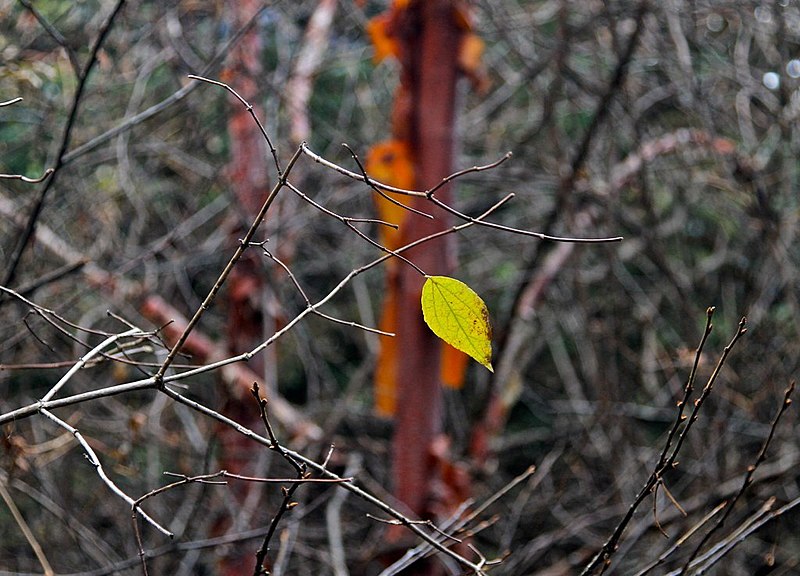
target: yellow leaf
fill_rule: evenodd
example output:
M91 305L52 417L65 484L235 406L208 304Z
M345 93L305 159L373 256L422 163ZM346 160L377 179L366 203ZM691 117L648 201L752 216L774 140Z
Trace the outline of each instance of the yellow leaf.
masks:
M443 276L428 276L422 290L421 303L425 322L437 336L455 348L469 355L492 372L491 357L491 328L488 317L488 311L484 302L476 293L465 284L455 279Z

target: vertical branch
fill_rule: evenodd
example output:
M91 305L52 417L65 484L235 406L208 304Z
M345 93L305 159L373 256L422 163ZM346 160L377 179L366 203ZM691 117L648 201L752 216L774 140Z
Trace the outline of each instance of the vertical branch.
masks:
M126 0L118 0L116 4L101 30L91 49L89 59L79 76L76 91L72 101L51 176L45 181L29 216L24 230L9 260L9 264L2 282L4 286L10 286L15 279L19 264L24 253L34 234L37 222L42 211L47 197L54 185L60 170L64 163L67 148L70 142L72 130L77 119L78 111L88 80L91 71L97 61L97 56Z
M302 483L298 481L291 484L289 488L281 487L283 498L278 510L271 522L262 544L256 555L256 562L252 576L269 576L269 571L263 566L270 548L270 543L280 522L287 512L297 505L293 500L294 494ZM258 385L254 382L251 392L258 404L261 418L271 443L270 448L279 453L295 470L299 481L308 478L309 473L305 464L300 462L287 452L279 443L268 418L266 409L268 401L260 396Z

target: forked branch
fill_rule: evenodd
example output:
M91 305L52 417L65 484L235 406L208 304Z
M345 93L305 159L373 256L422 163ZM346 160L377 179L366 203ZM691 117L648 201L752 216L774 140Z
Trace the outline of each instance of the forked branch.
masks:
M703 336L696 352L693 367L684 390L684 397L678 404L678 410L675 422L668 436L665 446L659 459L650 475L630 505L626 513L598 552L581 572L581 576L587 576L597 573L602 574L610 564L611 558L618 548L623 535L635 512L643 502L663 480L663 474L675 465L677 456L689 431L698 418L699 412L712 390L715 382L731 351L740 338L746 331L746 320L742 317L736 332L720 357L714 370L708 379L699 398L695 402L691 415L687 418L684 414L684 407L692 393L702 350L712 329L711 319L715 310L708 307L706 326ZM665 457L677 431L685 420L685 424L671 453Z

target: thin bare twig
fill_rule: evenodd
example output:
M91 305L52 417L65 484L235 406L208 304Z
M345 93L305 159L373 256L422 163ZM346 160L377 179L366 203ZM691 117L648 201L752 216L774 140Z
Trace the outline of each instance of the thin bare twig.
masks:
M252 105L240 95L230 86L224 83L198 75L191 74L187 77L224 88L243 104L250 115L256 124L260 131L271 152L278 176L280 181L285 181L284 175L281 166L276 150L266 130L260 120L255 113L253 105Z
M322 212L332 217L337 219L363 239L373 246L386 253L394 256L413 268L421 275L426 276L425 272L410 260L396 252L385 247L365 234L353 225L353 219L338 214L320 205L290 183L287 183L287 187L304 200L309 203ZM391 224L380 221L380 223L396 228L398 227Z
M76 373L80 370L85 367L86 363L103 350L114 344L120 339L128 337L143 337L148 335L137 328L134 328L125 332L116 335L110 336L79 359L67 373L40 399L45 402L51 399L71 378Z
M287 451L279 443L267 416L267 399L260 396L258 385L254 383L251 391L258 405L261 418L264 424L270 439L270 449L274 450L280 454L288 463L294 467L297 473L297 478L292 480L289 488L282 487L283 499L278 510L270 523L269 528L261 546L256 554L256 562L252 576L269 576L269 572L263 565L269 552L271 539L274 535L281 520L296 504L293 500L294 494L304 480L308 478L309 474L306 464L296 459Z
M20 180L26 183L40 183L43 181L54 172L54 168L47 168L41 176L32 178L17 174L0 174L0 179L13 179Z
M658 467L663 467L667 460L667 456L674 439L685 419L684 413L685 409L688 404L693 393L697 372L704 347L713 329L712 317L715 311L715 307L708 307L706 311L706 322L703 335L695 353L691 371L684 389L684 395L678 404L678 411L672 427L669 432L668 436L658 461Z
M622 236L595 238L584 238L555 236L523 229L515 228L487 221L482 221L477 223L485 227L520 235L533 237L553 242L589 244L619 242L623 240ZM433 203L446 211L463 220L468 221L473 221L473 218L459 211L438 199L432 193L425 193Z
M635 576L644 576L660 565L671 555L676 551L698 531L728 505L726 501L719 504L675 541L676 542L672 545L655 560L635 574Z
M251 351L187 370L176 374L164 375L159 378L157 374L150 377L62 398L36 402L0 415L0 425L33 416L43 409L52 409L145 389L158 388L166 390L165 385L183 380L221 368L228 365L249 360L253 356L272 344L289 331L304 318L331 300L358 275L383 263L394 256L387 254L351 271L323 297L310 308L306 308L273 335ZM395 251L400 253L446 235L460 232L475 225L475 221L461 224L425 237L408 244ZM500 200L475 219L480 220L488 216L510 199L511 194ZM182 333L185 342L190 331L187 327ZM0 291L15 294L14 292L0 286ZM28 299L22 299L34 306ZM178 350L177 344L172 350Z
M119 488L107 475L99 459L94 451L79 431L46 409L41 409L40 413L52 421L72 434L82 447L90 464L95 468L96 472L103 482L116 494L131 506L134 506L136 501ZM139 515L160 532L168 537L172 538L173 534L150 516L140 509L137 509Z
M771 498L737 530L732 535L721 542L695 561L695 565L699 567L694 576L699 576L705 573L732 550L755 532L767 524L800 505L800 496L774 511L772 509L776 498ZM674 571L664 576L678 576L679 571Z
M454 533L458 533L482 514L491 506L520 484L528 480L536 470L536 466L530 466L521 474L514 478L466 516L462 517L460 512L452 516L452 521L443 523L442 529ZM379 576L393 576L400 573L418 560L429 555L433 549L426 541L407 551L404 555L381 572Z
M273 478L255 477L236 474L223 470L214 473L191 476L168 472L164 472L165 476L177 477L179 480L152 490L136 499L132 507L132 521L138 545L138 553L142 566L144 574L147 574L147 566L146 562L147 554L143 547L141 536L136 518L141 505L144 501L172 490L178 487L194 483L214 485L228 485L227 481L218 479L223 478L255 483L274 484L297 483L336 484L353 481L352 477L334 478Z
M286 183L286 179L300 155L300 149L298 149L287 164L286 170L267 197L244 237L198 309L189 321L183 333L177 340L155 376L156 382L162 387L165 380L165 373L176 357L188 337L200 320L205 312L212 304L222 286L245 251L249 246L266 214L280 191Z
M748 467L739 490L730 501L726 511L703 537L684 564L680 574L686 574L692 562L697 556L702 548L709 540L714 532L720 529L730 515L735 505L753 481L753 476L760 465L766 458L766 454L773 438L779 422L792 403L791 397L795 389L795 383L793 380L784 392L783 400L771 423L769 433L763 443L755 461Z
M7 488L7 477L4 473L0 473L0 496L8 508L14 520L33 551L37 559L42 566L45 576L54 576L56 574L48 560L41 545L12 498L10 493Z
M137 114L127 119L115 127L101 134L72 150L64 156L64 165L68 164L101 146L110 140L155 116L179 102L200 86L201 82L190 82L160 102ZM213 69L222 61L229 51L262 16L264 12L270 9L270 4L264 4L253 15L217 52L199 74L204 75Z
M683 443L687 436L689 431L693 424L698 418L699 412L708 396L709 396L730 352L741 336L745 335L746 329L746 318L742 317L739 323L737 331L732 339L724 349L712 373L709 377L699 397L695 402L691 413L685 426L681 432L674 448L667 460L665 466L671 466L675 461Z
M388 515L398 520L418 537L432 545L438 551L448 556L476 575L484 575L482 567L440 543L436 537L429 534L417 525L413 521L381 499L364 490L352 482L345 482L337 485L352 493L364 501L374 506ZM193 400L189 399L169 388L165 388L163 392L176 401L186 405L210 418L226 425L253 441L268 447L272 445L271 440L254 432L235 421ZM340 477L315 461L295 451L282 447L283 451L299 462L303 463L312 470L326 477L339 479Z
M316 162L334 170L352 179L364 182L374 189L378 188L385 191L415 197L425 197L436 205L462 220L475 223L485 227L555 242L590 243L605 243L622 241L623 237L591 238L576 238L555 236L507 226L474 218L464 214L435 197L434 192L445 184L468 173L479 172L495 168L510 158L512 154L508 153L500 159L487 165L470 167L456 172L446 177L430 190L420 191L399 188L382 183L370 177L365 173L357 174L323 158L311 151L305 143L300 146L302 151ZM402 203L394 202L404 207Z
M350 482L354 480L350 476L332 479L333 478L306 478L302 479L294 478L272 478L248 476L232 473L225 470L222 470L215 473L195 476L187 476L183 474L164 472L165 476L182 478L181 482L177 482L173 485L179 485L194 482L208 484L217 484L224 485L228 483L224 481L215 481L216 478L227 478L255 483L274 484L280 484L299 481L305 484L337 484L343 482Z
M736 332L720 357L714 370L708 379L699 398L695 401L693 410L680 434L673 450L667 458L663 459L663 454L668 452L668 447L663 452L652 472L636 496L622 519L601 548L581 572L581 576L588 576L598 570L602 574L609 566L611 557L618 548L619 543L636 510L659 482L665 471L673 467L684 440L692 426L696 421L700 410L713 388L715 382L733 347L746 330L745 326L746 320L742 317ZM690 379L685 388L685 399L691 394L695 374L700 355L699 346ZM701 347L705 342L711 329L711 317L714 308L708 308L706 329L701 340ZM678 424L686 418L683 414L683 406L679 403L677 420ZM674 435L672 431L668 437L668 442L672 441Z
M430 219L434 219L433 215L424 212L406 204L400 202L383 191L378 183L368 176L365 168L357 155L348 144L342 142L342 146L347 149L361 172L364 182L378 194L383 198L399 207L418 215Z
M10 100L0 102L0 107L10 106L23 100L23 98L21 97L17 97Z
M294 274L292 273L290 268L281 260L269 251L264 249L264 254L278 264L287 274L295 287L301 295L308 307L317 315L332 322L353 328L357 328L368 332L386 336L395 336L394 333L388 332L351 321L340 319L324 313L320 311L313 305Z

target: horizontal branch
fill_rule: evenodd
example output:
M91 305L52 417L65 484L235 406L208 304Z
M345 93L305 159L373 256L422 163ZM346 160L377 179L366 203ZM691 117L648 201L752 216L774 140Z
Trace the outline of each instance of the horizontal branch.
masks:
M441 543L437 537L428 533L414 521L403 514L384 501L359 487L353 482L349 482L329 470L324 466L298 452L281 446L282 451L295 460L304 464L310 469L325 477L337 480L338 486L352 493L366 502L373 505L395 519L440 552L452 558L474 574L480 575L485 574L479 564L470 561ZM273 444L269 439L243 426L237 422L195 401L187 398L166 387L164 391L170 398L230 427L252 440L264 446L272 448Z
M22 175L16 174L0 174L0 179L15 179L20 180L27 183L40 183L46 179L50 175L54 172L54 168L47 168L41 176L33 178Z
M618 242L624 239L620 236L592 238L582 238L555 236L533 231L511 227L471 217L459 211L435 197L435 192L444 185L458 178L470 173L486 171L495 168L513 156L510 151L500 159L487 165L475 166L460 170L443 178L437 185L428 190L422 191L399 188L385 184L368 176L365 171L361 174L350 171L337 164L326 159L310 150L307 144L303 143L300 147L302 152L318 163L352 179L365 183L380 193L381 190L412 197L425 198L444 210L462 220L493 229L554 242L585 243L601 243ZM408 208L402 204L395 202L399 205ZM423 216L430 216L422 212Z

